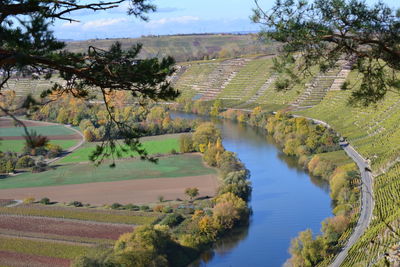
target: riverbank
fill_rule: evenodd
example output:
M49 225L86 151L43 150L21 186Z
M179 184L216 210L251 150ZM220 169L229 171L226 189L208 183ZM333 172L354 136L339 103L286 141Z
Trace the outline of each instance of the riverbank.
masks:
M293 156L298 156L298 163L310 171L310 172L326 179L336 188L336 192L331 192L331 196L336 203L334 203L335 207L334 212L336 216L328 219L324 221L324 226L321 230L323 231L323 235L313 240L314 245L323 242L329 242L330 246L335 247L334 252L339 251L342 246L346 248L346 243L347 237L351 234L352 230L357 224L357 202L358 196L352 197L353 201L351 210L342 210L346 206L350 206L349 203L343 203L343 199L338 205L337 197L344 192L339 191L343 188L357 191L357 183L351 182L351 187L343 181L347 179L344 174L352 170L356 170L357 168L348 169L343 167L340 159L344 154L339 157L335 155L338 166L332 166L332 157L327 161L324 157L320 158L321 155L326 156L320 153L311 153L312 156L308 155L308 160L306 160L302 152L298 153L298 149L304 149L301 145L297 144L295 138L289 138L290 140L281 135L276 138L281 147L286 154ZM271 135L271 128L275 128L267 118L275 118L277 122L282 119L272 115L264 113L259 109L255 109L250 114L240 110L227 110L221 116L261 128L266 127ZM320 254L319 259L315 264L319 263L326 265L333 259L334 253L329 256ZM334 227L341 220L341 226L339 231L334 232ZM297 124L304 124L303 120L299 118L292 120L297 121ZM287 135L291 136L290 130L283 128L281 132L285 131ZM340 190L338 191L337 186L342 183ZM293 242L302 242L299 238ZM321 164L315 167L316 162ZM325 257L326 259L322 263L321 260ZM291 250L293 256L296 252ZM326 154L330 155L328 150ZM334 236L332 241L332 234ZM323 170L324 166L326 170Z

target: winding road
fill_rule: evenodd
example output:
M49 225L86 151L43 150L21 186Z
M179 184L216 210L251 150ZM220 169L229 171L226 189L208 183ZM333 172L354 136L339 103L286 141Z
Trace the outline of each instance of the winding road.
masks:
M338 267L342 264L346 257L350 249L357 241L368 227L370 223L372 218L374 205L373 192L373 185L372 174L368 162L350 145L346 142L341 142L340 144L349 157L351 157L358 166L360 170L362 183L361 188L362 195L361 198L361 210L359 219L355 228L352 234L348 240L346 244L342 249L336 256L330 267ZM307 117L304 118L312 121L317 124L320 124L328 128L333 129L329 124L323 121ZM292 115L295 117L304 117L297 115Z
M346 245L342 249L333 262L330 266L333 267L338 267L342 264L345 259L347 255L349 250L362 235L369 225L372 218L372 213L374 204L372 186L373 185L371 172L369 170L369 166L365 159L351 146L347 144L343 143L341 145L347 154L355 161L359 168L361 173L362 183L362 189L361 210L359 219L354 231L348 240Z
M47 160L46 163L49 164L53 163L61 159L67 155L71 153L77 149L84 144L85 140L85 138L83 134L78 130L68 125L58 124L61 125L75 132L80 135L81 138L78 143L74 146L69 148L65 151L63 151L61 155L58 157L50 159Z

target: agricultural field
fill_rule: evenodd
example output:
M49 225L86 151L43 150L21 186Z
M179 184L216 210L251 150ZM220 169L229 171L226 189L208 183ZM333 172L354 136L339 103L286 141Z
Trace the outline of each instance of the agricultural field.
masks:
M23 140L0 140L0 151L5 151L3 152L9 151L18 153L22 151L25 145L25 141ZM66 150L71 147L75 146L78 142L78 140L51 140L50 143L55 145L59 145L63 150Z
M113 242L118 239L121 234L132 231L136 225L149 224L158 219L161 215L151 212L141 212L110 210L95 208L85 208L67 207L54 204L49 205L35 204L25 204L15 207L1 207L0 214L0 266L21 266L25 264L31 266L69 266L74 258L85 254L98 245L112 246ZM0 199L0 203L8 201Z
M106 162L98 167L92 163L70 164L55 166L53 170L40 173L23 173L19 175L0 180L0 189L22 188L65 185L104 182L111 182L129 180L149 179L156 178L171 178L197 176L211 174L215 174L214 170L207 167L203 164L200 155L177 155L159 158L157 165L147 161L136 160L138 159L116 161L118 168L110 168Z
M174 135L167 135L161 139L156 137L152 138L142 138L143 147L150 155L163 154L169 154L173 151L179 151L179 134ZM65 157L58 162L58 164L73 163L89 161L89 157L96 145L100 143L86 143L81 147ZM138 154L129 152L128 146L121 145L124 150L127 149L128 151L119 150L121 154L121 158L126 158L138 156Z
M83 50L89 46L95 46L102 49L108 49L113 43L117 41L121 43L123 49L127 49L133 45L139 43L143 44L143 49L140 55L141 58L173 56L179 62L197 59L202 59L205 57L226 57L243 55L248 54L275 53L276 49L275 45L267 46L257 39L257 35L250 35L215 34L213 35L193 35L171 36L153 36L138 38L108 39L103 39L67 42L67 50L74 52L87 52Z
M82 137L74 131L69 128L62 125L44 122L34 121L24 121L25 125L26 125L29 132L35 132L40 135L47 136L51 144L60 145L63 150L67 150L67 149L76 145ZM25 141L24 137L25 133L23 127L15 127L13 121L9 119L0 118L0 151L7 152L5 151L17 152L21 152L25 144Z

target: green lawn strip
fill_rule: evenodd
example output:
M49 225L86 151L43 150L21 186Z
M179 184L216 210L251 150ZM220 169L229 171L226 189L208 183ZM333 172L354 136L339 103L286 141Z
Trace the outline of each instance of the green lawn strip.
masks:
M88 243L97 245L101 244L108 245L113 245L115 241L116 240L108 239L90 238L86 237L72 236L63 235L49 234L42 233L26 232L12 230L8 229L4 230L5 229L0 229L0 234L11 235L18 237L21 237L38 238L51 240L64 241L82 243Z
M92 163L88 163L61 165L53 170L40 173L25 173L12 177L8 177L0 180L0 189L22 188L33 187L53 186L79 184L101 182L107 182L142 179L157 178L172 178L204 175L217 173L214 169L209 168L204 165L201 156L196 154L185 154L159 158L157 165L147 161L135 160L131 159L127 160L121 160L116 162L116 168L110 168L106 162L97 167Z
M25 144L25 140L0 140L0 151L6 152L7 151L16 152L21 153ZM61 146L63 150L65 150L77 144L78 140L52 140L48 143L52 144L59 145Z
M322 160L330 161L334 163L335 165L339 166L351 163L353 163L352 159L349 157L347 155L344 150L339 150L337 151L329 152L325 153L317 154Z
M147 214L140 213L135 215L135 213L126 211L125 214L117 214L113 212L101 211L96 210L96 211L89 210L85 211L82 207L82 210L77 210L81 208L74 209L62 208L56 208L42 209L31 207L11 207L13 208L0 207L0 214L16 215L27 216L35 216L56 218L69 219L73 219L85 221L90 221L108 223L119 223L136 225L151 224L158 218L158 214L156 215L151 213Z
M38 134L45 135L43 136L52 135L72 135L76 133L72 130L67 128L61 125L53 125L49 126L37 126L27 127L30 132L34 131ZM25 135L24 129L21 127L13 127L11 128L1 128L0 135L0 137L13 136L21 136Z
M26 254L44 256L57 258L72 259L85 254L94 249L86 246L82 246L62 243L41 241L17 238L0 237L0 250L7 251L22 253Z
M179 151L179 141L178 137L171 137L161 140L155 140L143 141L143 147L150 155L159 154L169 154L172 150ZM72 163L89 161L89 156L94 150L97 143L86 143L84 146L78 149L71 154L60 160L58 163L62 164L65 163ZM130 152L125 152L120 150L122 158L128 158L134 156L138 156L137 153ZM122 147L127 148L127 145Z

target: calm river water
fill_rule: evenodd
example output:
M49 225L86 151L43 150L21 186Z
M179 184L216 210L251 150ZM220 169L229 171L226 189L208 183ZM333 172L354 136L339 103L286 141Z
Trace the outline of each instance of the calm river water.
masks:
M299 232L309 228L319 234L322 220L332 215L328 188L326 184L317 179L311 177L296 166L296 161L283 155L273 142L267 140L266 135L262 130L226 120L215 121L221 130L223 138L223 144L227 150L235 152L251 173L251 180L253 189L250 204L253 211L249 225L241 229L237 229L230 235L217 242L213 249L205 253L193 266L230 266L234 267L251 266L282 266L289 257L288 249L292 238L296 237ZM174 113L172 117L197 118L197 115Z

